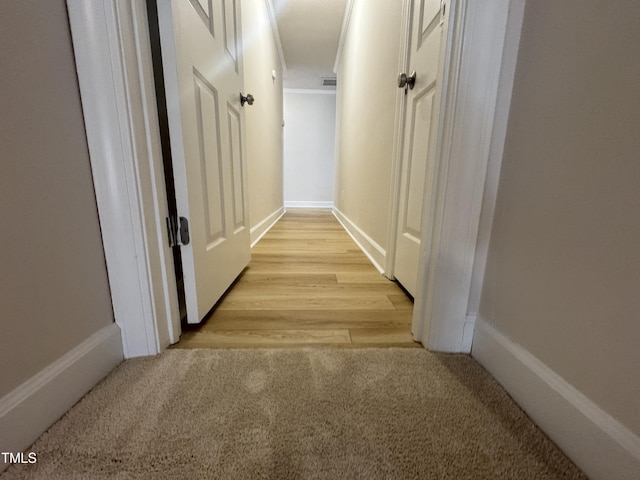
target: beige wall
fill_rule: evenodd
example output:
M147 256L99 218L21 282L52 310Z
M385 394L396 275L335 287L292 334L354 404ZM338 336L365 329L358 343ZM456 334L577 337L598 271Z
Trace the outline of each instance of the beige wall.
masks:
M584 2L580 0L538 0L527 2L480 311L483 318L535 356L636 434L640 434L640 239L640 61L640 10L633 0L617 2L615 8L603 0Z
M335 205L340 211L384 249L387 249L388 217L391 171L397 87L396 82L398 74L402 1L354 0L352 16L343 47L341 59L338 70Z
M78 88L70 34L64 0L23 0L0 3L0 210L0 307L0 363L3 367L0 377L0 398L76 346L93 333L112 322L113 317Z
M283 132L282 128L283 112L282 69L264 0L242 0L242 22L244 41L244 57L245 93L252 93L256 99L253 106L246 106L246 140L249 190L250 226L254 227L270 215L283 206ZM272 70L276 70L276 79L272 80Z

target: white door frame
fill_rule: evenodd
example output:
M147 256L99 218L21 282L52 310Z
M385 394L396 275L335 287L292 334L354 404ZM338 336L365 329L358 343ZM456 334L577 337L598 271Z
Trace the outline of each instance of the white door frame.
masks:
M67 0L90 155L115 319L121 329L125 356L130 357L156 354L179 338L180 328L172 255L166 240L166 202L145 1L139 0ZM488 232L492 220L493 204L486 201L481 215L482 198L495 198L497 181L485 183L490 157L493 172L498 172L507 121L494 122L494 114L505 118L508 108L517 49L511 48L503 59L505 31L511 31L511 39L519 38L524 0L499 0L483 3L467 0L451 0L452 19L445 71L447 89L443 99L438 146L440 167L432 233L422 231L423 251L413 321L413 335L429 349L454 352L469 352L473 331L473 314L468 314L469 296L481 290L486 249L475 255L478 232ZM404 8L408 11L410 1L404 0ZM396 155L396 170L400 163Z
M489 237L506 128L506 120L515 70L517 48L505 48L505 41L518 42L522 23L524 0L498 0L490 2L477 2L473 0L450 0L450 22L446 48L439 129L436 144L436 185L432 210L423 212L419 277L415 300L412 327L413 337L430 350L449 352L470 352L483 278ZM389 217L388 252L385 274L393 279L393 264L395 254L399 187L404 131L405 96L400 90L397 97L396 131ZM402 33L406 41L401 45L399 71L406 71L412 10L410 0L405 0ZM483 237L482 245L478 243L479 231ZM483 198L494 199L483 204ZM487 176L489 161L492 167Z
M165 220L167 207L146 9L145 0L67 0L68 10L91 164L115 319L121 330L125 358L157 354L180 337L180 324L172 252L168 246Z

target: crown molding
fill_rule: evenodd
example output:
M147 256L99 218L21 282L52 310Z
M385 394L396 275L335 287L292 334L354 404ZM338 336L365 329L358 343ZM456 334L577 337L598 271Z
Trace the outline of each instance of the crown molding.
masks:
M284 54L280 36L277 21L276 12L272 0L265 0L266 5L271 27L279 57L281 65L283 70L283 74L287 72L287 67Z
M353 8L354 0L347 0L347 3L345 7L345 11L339 42L336 54L336 58L333 69L334 73L338 74L338 68L340 64L345 41L346 41L346 37L349 26Z

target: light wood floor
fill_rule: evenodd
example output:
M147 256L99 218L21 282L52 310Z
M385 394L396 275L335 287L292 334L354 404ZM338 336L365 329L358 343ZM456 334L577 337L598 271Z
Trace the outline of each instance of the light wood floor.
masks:
M410 330L413 304L409 297L393 282L380 275L329 211L290 210L254 247L250 264L201 325L186 331L174 348L223 348L313 346L358 347L374 346L421 347L418 343L412 341Z

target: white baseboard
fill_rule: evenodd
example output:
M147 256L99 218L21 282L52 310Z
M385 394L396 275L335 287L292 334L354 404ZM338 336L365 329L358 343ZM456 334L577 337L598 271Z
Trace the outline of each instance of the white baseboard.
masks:
M256 225L250 229L251 248L253 248L258 242L273 226L284 215L285 211L284 207L280 207L275 211L260 222Z
M0 452L21 452L28 448L32 443L115 367L123 360L122 339L119 326L113 323L93 334L83 342L8 394L0 399ZM0 473L9 465L0 460Z
M512 341L482 319L477 318L471 355L487 369L546 434L593 480L637 480L640 476L640 437L611 416L526 350Z
M334 205L332 201L284 201L284 208L308 208L327 209L331 209Z
M334 215L354 241L381 274L385 273L384 267L386 260L386 251L368 235L351 221L348 217L341 212L338 208L334 207L332 211Z

